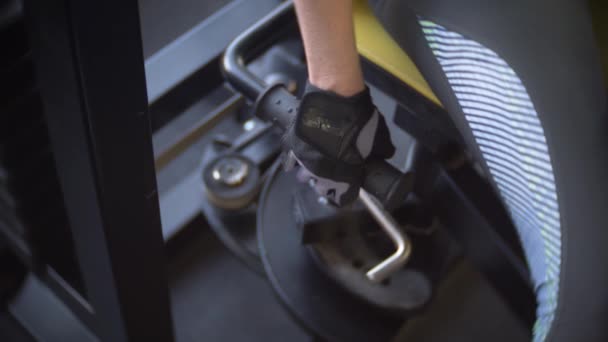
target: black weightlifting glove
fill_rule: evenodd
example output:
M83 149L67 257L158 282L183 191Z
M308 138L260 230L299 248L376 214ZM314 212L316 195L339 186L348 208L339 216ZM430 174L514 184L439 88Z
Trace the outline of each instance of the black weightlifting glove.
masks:
M339 206L349 204L356 199L365 176L363 165L368 159L387 159L393 156L395 152L385 120L373 104L368 88L351 97L344 97L331 92L321 90L308 84L305 93L302 97L296 118L285 134L285 145L289 150L285 164L287 170L299 164L298 178L302 181L309 182L320 194Z

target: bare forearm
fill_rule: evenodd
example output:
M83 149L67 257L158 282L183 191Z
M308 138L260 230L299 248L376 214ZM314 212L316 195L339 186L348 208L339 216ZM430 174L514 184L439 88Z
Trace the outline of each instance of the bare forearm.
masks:
M307 59L310 83L322 89L330 90L344 96L349 96L357 93L364 89L364 83L358 54L356 49L352 15L352 0L294 0L300 28L303 38Z

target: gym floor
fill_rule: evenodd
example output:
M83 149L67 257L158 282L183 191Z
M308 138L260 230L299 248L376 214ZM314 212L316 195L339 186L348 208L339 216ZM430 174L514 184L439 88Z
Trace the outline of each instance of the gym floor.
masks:
M280 304L265 280L248 269L228 252L202 220L195 220L190 228L192 232L186 244L170 256L170 282L173 316L177 342L201 341L311 341L311 336L294 322ZM423 341L434 342L457 341L488 341L505 342L528 341L530 336L509 311L502 300L469 263L462 261L454 270L438 290L436 298L424 316L408 322L394 341Z
M173 316L176 334L176 340L182 342L203 341L309 341L310 337L286 313L278 302L266 280L249 270L239 261L229 253L209 229L205 229L203 220L196 220L193 224L198 226L199 230L189 242L171 257L170 266L170 282Z
M177 342L201 341L311 341L311 336L294 322L280 304L266 281L248 269L228 252L202 220L195 220L190 228L193 233L186 244L170 256L170 282L173 316ZM508 310L502 300L468 262L463 262L454 269L438 291L437 296L423 317L412 320L405 325L395 341L426 341L430 342L461 341L487 341L506 342L529 341L529 335L521 325Z

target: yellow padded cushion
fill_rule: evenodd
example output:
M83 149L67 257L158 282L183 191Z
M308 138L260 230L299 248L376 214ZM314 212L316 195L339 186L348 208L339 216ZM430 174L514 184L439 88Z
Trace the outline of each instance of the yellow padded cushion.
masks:
M359 53L364 57L384 70L410 86L421 94L441 106L439 101L419 71L410 58L388 34L374 15L366 0L354 0L354 17L356 41Z

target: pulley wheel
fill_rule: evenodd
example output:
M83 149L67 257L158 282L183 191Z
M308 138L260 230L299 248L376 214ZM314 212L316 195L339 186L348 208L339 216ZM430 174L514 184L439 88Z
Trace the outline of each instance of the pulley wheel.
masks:
M210 202L222 209L234 210L243 208L252 203L259 191L260 185L260 172L258 166L246 157L236 154L228 154L219 156L206 165L203 170L203 180L205 187L205 193Z

